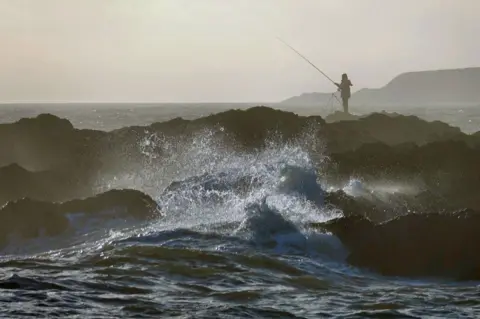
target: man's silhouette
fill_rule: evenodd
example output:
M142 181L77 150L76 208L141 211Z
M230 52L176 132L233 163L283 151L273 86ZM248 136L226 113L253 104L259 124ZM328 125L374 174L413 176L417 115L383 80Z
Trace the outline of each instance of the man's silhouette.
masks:
M341 96L343 104L344 112L348 114L348 101L351 95L350 86L352 86L353 85L349 79L346 73L342 74L342 80L340 84L336 83L335 83L341 93Z

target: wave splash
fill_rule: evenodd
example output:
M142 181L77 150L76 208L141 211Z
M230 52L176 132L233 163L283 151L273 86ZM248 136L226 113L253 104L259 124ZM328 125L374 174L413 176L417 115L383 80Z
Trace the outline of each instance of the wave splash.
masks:
M226 148L221 128L184 138L172 138L152 134L139 145L139 151L145 155L145 160L136 174L125 174L104 181L104 187L110 188L127 187L136 188L152 195L156 200L164 216L143 230L143 235L153 238L163 232L179 229L186 229L229 236L233 235L256 245L267 247L288 247L299 248L299 242L304 252L307 242L319 239L309 232L302 225L311 222L321 222L340 216L340 212L324 209L324 192L318 170L328 158L321 153L323 144L316 136L315 128L308 127L298 139L288 142L281 142L275 135L267 141L265 148L249 152Z

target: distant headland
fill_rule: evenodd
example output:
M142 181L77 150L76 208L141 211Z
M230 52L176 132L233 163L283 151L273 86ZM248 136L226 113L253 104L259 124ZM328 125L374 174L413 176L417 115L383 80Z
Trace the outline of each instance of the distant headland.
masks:
M383 87L374 89L366 88L361 89L352 94L349 104L353 106L437 106L448 105L469 106L480 105L480 67L471 67L473 68L433 70L402 73L394 78ZM331 93L320 93L314 92L292 97L280 102L279 105L314 106L324 104L328 102L331 97Z

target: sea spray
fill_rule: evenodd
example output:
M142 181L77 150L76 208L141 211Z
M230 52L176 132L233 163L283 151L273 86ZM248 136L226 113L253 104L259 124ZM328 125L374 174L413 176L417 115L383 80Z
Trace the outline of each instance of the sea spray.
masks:
M144 160L138 167L136 171L107 182L108 187L133 187L149 193L156 198L165 216L149 229L150 231L180 228L230 233L232 229L226 225L249 223L248 219L263 218L253 216L250 210L253 206L263 202L278 212L279 218L288 223L293 223L303 229L303 223L323 221L339 216L337 211L323 209L323 191L320 185L322 176L317 175L318 170L328 158L323 154L324 144L318 137L319 126L313 124L305 127L295 140L284 141L280 132L273 132L265 142L265 147L248 151L237 149L234 141L225 136L221 126L214 129L204 129L196 134L172 138L159 134L146 134L139 144L139 150L144 156ZM272 232L281 230L280 224L277 230L274 222ZM243 238L251 237L255 230L250 229L250 234ZM270 212L260 210L258 214L267 214Z

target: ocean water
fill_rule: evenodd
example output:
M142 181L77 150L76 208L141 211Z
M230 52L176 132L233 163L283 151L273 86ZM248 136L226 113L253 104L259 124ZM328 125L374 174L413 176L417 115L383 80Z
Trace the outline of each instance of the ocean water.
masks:
M0 317L8 318L278 318L474 318L480 315L479 282L456 282L440 279L417 279L386 277L350 266L344 261L348 252L334 235L309 230L309 223L326 221L340 216L342 212L321 206L322 197L307 201L304 195L312 190L321 197L322 179L322 142L315 140L315 127L307 129L302 137L286 145L272 137L265 149L251 152L234 151L224 146L215 131L208 130L187 139L169 138L152 134L140 142L137 149L148 159L122 174L99 176L96 185L98 192L121 188L137 189L155 198L163 213L148 222L133 219L119 221L113 220L79 224L72 218L76 231L60 237L42 237L29 241L12 241L0 256ZM137 110L133 108L108 110L90 106L98 111L86 114L84 109L68 110L70 119L78 126L111 129L121 126L153 122L182 112L174 111ZM307 190L286 183L286 168L290 168L303 179L316 180ZM455 111L444 111L435 115L455 123ZM206 111L183 110L184 114L194 117ZM464 130L470 130L468 122L462 122ZM478 120L478 114L464 117ZM158 158L157 153L167 154Z

